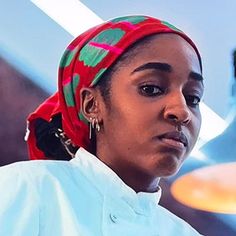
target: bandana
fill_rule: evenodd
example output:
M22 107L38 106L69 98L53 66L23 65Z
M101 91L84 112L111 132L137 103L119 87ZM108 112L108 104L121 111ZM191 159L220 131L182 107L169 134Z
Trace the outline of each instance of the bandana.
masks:
M102 77L104 73L128 47L136 42L136 41L149 35L161 33L171 33L178 34L188 42L195 50L201 66L201 58L197 48L190 38L180 30L167 22L156 19L152 17L140 15L135 16L128 16L116 18L94 27L80 35L71 42L65 51L60 62L58 77L58 91L39 106L39 108L29 116L27 122L28 124L27 140L30 159L47 159L44 153L37 147L34 127L36 119L41 118L49 122L56 114L61 114L62 118L62 128L68 138L70 138L73 144L79 147L83 147L89 151L90 142L89 138L88 122L82 115L80 107L80 90L84 87L94 87Z

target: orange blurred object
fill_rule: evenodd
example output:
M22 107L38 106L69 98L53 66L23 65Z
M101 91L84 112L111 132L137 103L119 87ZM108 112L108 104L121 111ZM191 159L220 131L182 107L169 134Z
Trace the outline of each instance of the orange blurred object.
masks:
M201 210L218 213L236 214L236 162L229 163L219 164L212 166L205 167L203 168L197 169L179 178L172 184L171 188L171 192L176 199L183 204L187 205L187 206Z

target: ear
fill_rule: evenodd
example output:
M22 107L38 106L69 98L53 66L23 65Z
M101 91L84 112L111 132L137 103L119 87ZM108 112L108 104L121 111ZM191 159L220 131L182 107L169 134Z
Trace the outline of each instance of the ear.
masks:
M96 118L99 120L100 120L99 113L100 113L99 104L99 99L97 90L94 88L82 88L80 92L81 110L82 114L89 122L90 118Z

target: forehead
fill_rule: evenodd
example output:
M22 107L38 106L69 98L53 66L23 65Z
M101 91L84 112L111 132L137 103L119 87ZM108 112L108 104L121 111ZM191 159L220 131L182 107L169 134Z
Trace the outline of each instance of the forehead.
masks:
M138 64L144 63L150 61L157 61L166 63L171 64L172 68L185 69L190 69L198 73L201 73L200 65L199 60L197 54L191 45L184 39L180 36L176 34L166 33L168 34L159 34L151 36L148 38L139 42L131 49L127 53L129 54L127 58L124 63L126 67L138 66Z

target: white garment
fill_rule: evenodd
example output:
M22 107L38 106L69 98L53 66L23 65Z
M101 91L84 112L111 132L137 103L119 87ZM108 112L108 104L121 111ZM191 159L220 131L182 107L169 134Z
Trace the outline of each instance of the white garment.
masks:
M154 193L137 193L125 184L113 171L97 158L85 150L81 148L77 152L75 158L70 161L30 161L20 162L5 166L0 168L0 236L103 236L195 236L199 235L190 225L159 205L158 204L161 195L161 191Z

